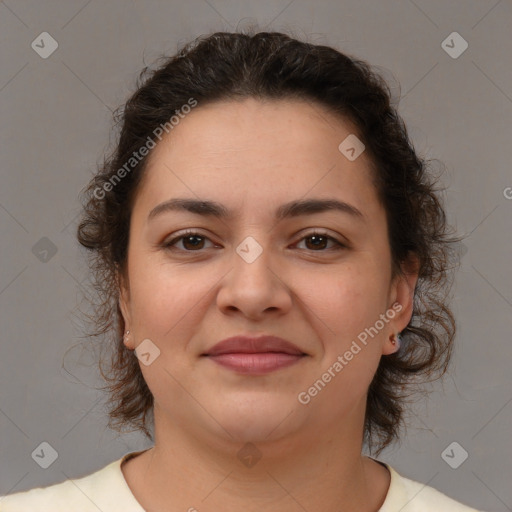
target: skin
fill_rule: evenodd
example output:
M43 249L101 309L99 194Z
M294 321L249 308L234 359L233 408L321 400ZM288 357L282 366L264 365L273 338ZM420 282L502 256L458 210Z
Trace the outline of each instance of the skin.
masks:
M405 328L410 320L417 272L392 279L386 215L371 181L370 164L366 152L351 162L338 149L338 144L357 129L318 105L296 100L267 101L248 99L238 102L221 102L195 107L152 152L133 207L126 274L120 278L120 303L126 328L131 331L126 347L134 349L146 338L160 349L160 355L149 365L139 364L155 401L155 447L123 464L122 470L131 491L146 510L184 511L194 507L200 511L237 510L293 511L306 510L375 512L382 506L391 480L387 469L361 453L366 394L381 357L396 351L389 337ZM307 354L299 363L263 376L246 376L221 367L201 354L221 340L239 333L257 335L266 333L290 340ZM373 324L397 302L403 308L306 406L298 402L298 394L309 389L365 329ZM333 210L276 222L273 211L285 202L312 197L342 200L362 211L363 219ZM186 212L166 212L148 221L149 212L162 202L178 197L215 200L235 212L233 218L220 220ZM264 252L249 264L235 250L248 235L256 239ZM262 458L250 468L242 464L236 453L247 443L255 445ZM187 238L176 241L173 251L163 245L189 227L203 236L195 246ZM336 250L337 243L323 240L317 247L308 237L318 227L347 247Z

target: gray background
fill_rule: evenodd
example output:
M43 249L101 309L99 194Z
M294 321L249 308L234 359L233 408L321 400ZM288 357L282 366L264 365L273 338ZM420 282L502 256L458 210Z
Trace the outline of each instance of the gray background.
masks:
M177 44L216 30L232 30L257 21L261 29L291 31L314 42L328 44L369 61L388 77L401 99L399 106L419 153L445 162L449 219L466 238L463 248L464 256L455 286L453 305L459 325L456 350L450 375L410 412L410 426L401 444L387 450L379 457L410 478L427 483L461 501L489 511L512 511L511 460L512 395L510 366L512 347L511 338L512 274L510 270L512 201L505 196L512 185L511 158L512 90L511 43L512 3L504 0L456 1L432 0L370 1L358 0L253 2L229 0L153 1L38 1L8 0L0 3L1 71L0 75L1 159L0 215L1 235L0 298L1 315L0 402L0 495L86 475L129 452L149 446L141 434L119 435L107 429L102 394L93 388L100 383L92 354L81 348L82 322L77 312L81 289L87 282L87 267L74 236L80 205L77 198L109 143L112 111L132 92L138 70L162 53L175 53ZM30 46L43 31L49 32L60 46L49 58L43 60ZM58 459L46 470L37 465L30 454L45 440L58 452ZM452 469L440 455L455 440L470 454L458 469ZM455 30L469 43L467 51L453 59L440 45ZM46 236L58 251L54 254L41 252L50 247Z

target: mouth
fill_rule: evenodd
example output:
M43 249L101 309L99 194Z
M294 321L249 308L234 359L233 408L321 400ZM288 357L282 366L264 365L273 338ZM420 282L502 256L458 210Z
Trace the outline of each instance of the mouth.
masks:
M297 364L307 355L295 345L284 339L271 336L264 336L257 338L252 338L245 336L235 336L219 343L202 355L222 367L241 374L250 375L262 375Z
M265 374L290 366L299 362L306 355L296 355L274 352L269 352L265 353L255 353L251 354L245 353L232 353L213 356L207 356L213 361L223 367L243 374L254 375L260 375Z

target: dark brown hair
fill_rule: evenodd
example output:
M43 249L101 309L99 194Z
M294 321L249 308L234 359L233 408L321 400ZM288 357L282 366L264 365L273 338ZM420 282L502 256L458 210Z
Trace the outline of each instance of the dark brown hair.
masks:
M371 452L375 447L378 453L396 439L403 423L404 406L418 384L438 378L446 372L451 353L455 330L454 318L447 304L452 258L451 243L456 242L446 221L431 163L416 155L403 121L392 104L389 85L369 64L327 46L303 42L282 33L250 31L203 36L186 45L174 56L166 58L154 71L146 67L140 74L137 89L114 117L121 127L117 145L101 166L83 193L84 212L78 229L78 241L90 251L90 263L97 295L94 304L94 336L100 336L105 347L111 350L107 375L103 371L100 357L100 369L109 390L109 426L113 428L131 426L153 440L149 424L152 420L153 397L144 380L136 356L123 345L124 324L119 308L118 274L126 271L127 249L131 209L147 160L146 156L113 184L115 175L149 139L154 139L155 131L193 98L200 107L207 102L237 100L249 97L274 100L295 98L326 107L331 112L353 123L374 167L374 176L379 198L386 210L394 275L404 271L401 266L413 252L419 260L419 277L415 292L412 320L402 332L402 346L399 352L382 358L368 391L364 435Z

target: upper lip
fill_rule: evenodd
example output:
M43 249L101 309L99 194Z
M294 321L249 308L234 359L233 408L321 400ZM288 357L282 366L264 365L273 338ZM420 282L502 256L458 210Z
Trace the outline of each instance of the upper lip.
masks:
M304 355L304 352L300 350L297 346L290 342L279 337L266 335L257 337L253 337L238 335L226 339L218 343L208 350L204 355L216 355L232 353L259 353L274 352L298 355Z

